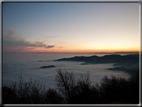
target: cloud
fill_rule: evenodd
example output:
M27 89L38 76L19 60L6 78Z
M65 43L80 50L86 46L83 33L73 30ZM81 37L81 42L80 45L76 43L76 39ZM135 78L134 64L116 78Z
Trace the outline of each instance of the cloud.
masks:
M44 48L53 48L55 46L53 45L49 45Z
M19 37L15 35L17 34L13 31L9 30L5 35L4 33L3 40L3 45L8 46L26 46L37 47L52 48L55 46L53 45L47 45L43 42L38 41L33 43L26 40L24 39L26 38Z
M17 33L11 30L8 30L8 31L4 33L3 38L3 46L6 47L18 47L16 46L21 47L42 47L47 49L48 48L52 48L56 45L48 45L43 42L39 41L33 42L27 41L25 38L21 37L20 37L16 34Z

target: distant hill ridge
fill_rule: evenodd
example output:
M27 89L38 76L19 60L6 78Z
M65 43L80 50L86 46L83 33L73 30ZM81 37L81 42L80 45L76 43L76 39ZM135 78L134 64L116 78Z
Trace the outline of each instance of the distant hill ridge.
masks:
M123 55L123 56L118 54L114 54L112 55L98 56L95 55L91 56L77 56L69 58L63 58L55 60L53 61L71 61L84 62L84 64L87 63L95 63L93 64L100 63L118 63L133 62L138 62L139 60L139 54L135 54Z

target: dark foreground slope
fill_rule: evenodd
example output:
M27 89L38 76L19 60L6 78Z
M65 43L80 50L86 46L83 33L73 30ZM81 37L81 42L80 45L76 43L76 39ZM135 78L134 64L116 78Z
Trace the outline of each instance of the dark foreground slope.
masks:
M111 77L113 78L104 77L101 82L100 85L95 85L91 83L89 75L89 74L79 76L81 77L77 77L71 72L63 71L59 69L56 74L57 88L50 88L46 89L44 85L45 84L40 84L40 82L31 80L27 81L23 82L25 81L18 80L22 82L18 83L15 83L9 87L3 87L2 90L2 103L5 104L139 104L139 81L138 77L136 81L129 81L123 78L117 78L113 76Z

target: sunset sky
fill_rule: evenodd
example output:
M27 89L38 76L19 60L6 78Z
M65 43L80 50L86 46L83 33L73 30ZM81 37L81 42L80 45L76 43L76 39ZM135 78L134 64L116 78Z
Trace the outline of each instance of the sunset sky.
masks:
M139 9L140 3L3 3L3 52L102 52L139 51L140 37L140 25Z

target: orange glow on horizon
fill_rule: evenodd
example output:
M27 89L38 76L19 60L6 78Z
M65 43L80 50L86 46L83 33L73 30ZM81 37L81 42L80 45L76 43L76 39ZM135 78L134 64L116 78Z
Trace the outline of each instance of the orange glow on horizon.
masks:
M103 52L139 52L139 49L138 48L134 49L64 49L60 48L62 49L48 48L46 48L48 49L39 47L31 48L30 50L30 46L28 49L27 47L27 51L25 49L25 52L60 52L71 53L76 53L74 52L79 53L88 53Z
M94 53L105 52L109 52L107 53L111 52L109 53L116 52L139 52L139 49L137 48L128 48L130 49L126 48L112 49L106 49L108 48L101 49L97 49L99 48L95 49L80 48L57 48L55 47L51 48L37 47L21 47L21 50L17 50L10 48L3 48L3 52L55 52L59 53L57 52L70 53Z

